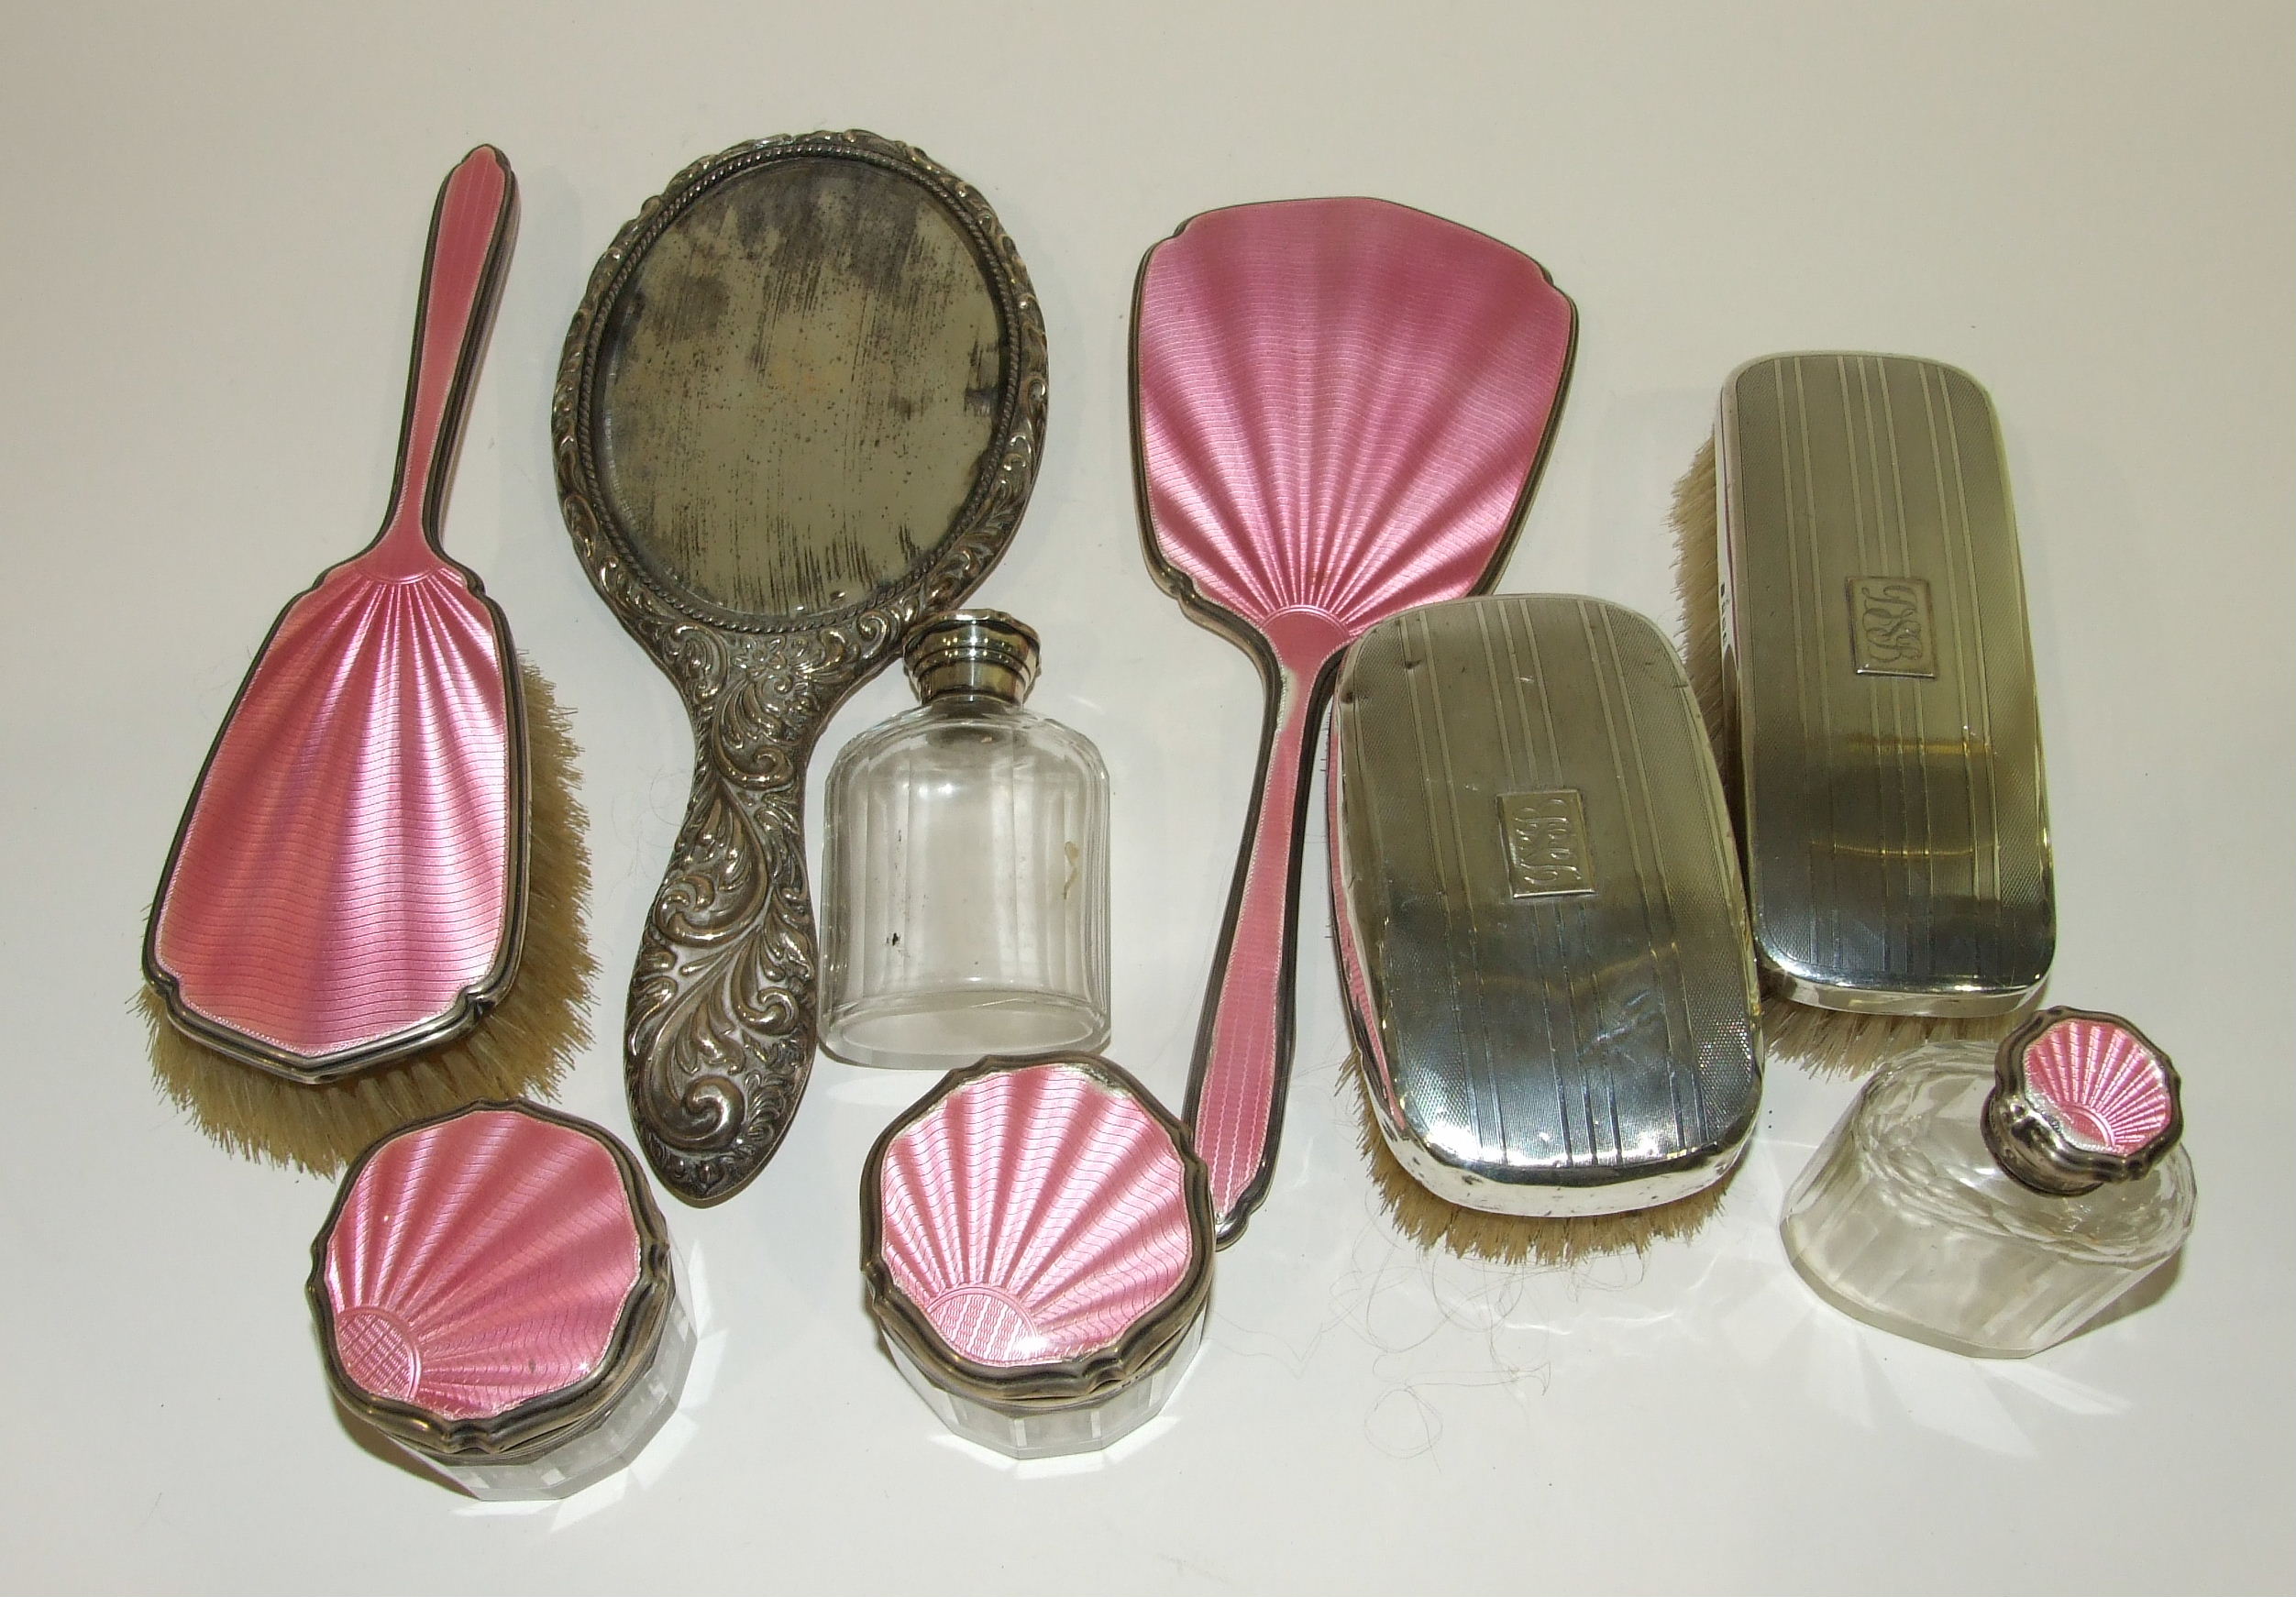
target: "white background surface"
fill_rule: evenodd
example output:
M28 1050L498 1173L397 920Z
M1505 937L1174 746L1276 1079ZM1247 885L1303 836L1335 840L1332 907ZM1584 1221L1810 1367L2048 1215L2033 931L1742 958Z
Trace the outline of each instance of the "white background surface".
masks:
M9 590L0 634L0 1589L173 1591L1814 1591L2285 1590L2290 1575L2291 561L2296 27L2286 6L1672 4L791 6L12 6L0 72L0 449ZM946 1441L874 1345L855 1270L856 1169L880 1125L925 1084L822 1063L786 1150L740 1201L671 1214L705 1334L686 1408L635 1473L561 1507L480 1508L359 1449L330 1410L300 1290L329 1186L227 1159L180 1124L149 1087L130 999L145 906L204 749L276 609L374 530L389 484L424 228L437 182L471 143L498 142L522 180L524 223L447 527L577 714L595 863L601 1033L564 1102L620 1131L619 993L684 799L690 751L676 698L589 589L553 504L545 411L568 317L613 231L688 160L750 136L858 125L915 142L983 189L1021 246L1046 309L1054 363L1049 449L1029 518L979 598L1034 622L1047 646L1039 705L1098 741L1116 783L1116 1056L1176 1103L1253 769L1260 692L1244 655L1187 622L1145 576L1131 505L1123 364L1136 260L1189 214L1245 200L1372 193L1454 217L1535 253L1581 309L1579 364L1549 469L1503 586L1596 592L1673 621L1663 507L1735 363L1781 347L1878 347L1960 363L1992 388L2013 458L2049 754L2063 932L2054 997L2132 1012L2181 1063L2202 1209L2179 1278L2153 1305L2027 1363L1974 1363L1864 1330L1814 1302L1786 1268L1773 1228L1779 1195L1852 1089L1782 1069L1728 1208L1697 1241L1600 1269L1536 1274L1425 1261L1392 1239L1355 1152L1319 886L1306 903L1297 1074L1275 1195L1220 1270L1209 1346L1157 1435L1082 1470L999 1469ZM837 718L826 753L907 699L888 676Z

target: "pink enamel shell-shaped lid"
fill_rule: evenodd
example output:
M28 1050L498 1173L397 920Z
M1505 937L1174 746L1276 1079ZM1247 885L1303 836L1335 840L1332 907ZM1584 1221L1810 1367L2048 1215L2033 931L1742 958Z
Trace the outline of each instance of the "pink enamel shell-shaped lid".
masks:
M2054 1008L2039 1013L2003 1043L1996 1063L1997 1087L1987 1107L1987 1138L2013 1177L2056 1190L2081 1190L2143 1174L2175 1145L2182 1130L2179 1077L2168 1056L2130 1022L2117 1016Z
M571 1389L588 1390L630 1343L634 1304L667 1280L667 1243L630 1158L596 1128L527 1105L483 1105L397 1133L376 1145L354 1166L315 1250L312 1295L339 1392L375 1419L374 1400L415 1411L403 1419L432 1444Z
M1101 1060L1066 1059L1030 1063L988 1063L956 1074L889 1129L873 1153L864 1185L865 1265L879 1320L938 1365L976 1365L975 1379L1054 1373L1085 1387L1125 1378L1128 1366L1165 1349L1206 1298L1211 1245L1206 1177L1176 1123L1127 1075Z
M2075 1143L2086 1149L2125 1156L2138 1151L2168 1126L2176 1112L2176 1092L2164 1058L2134 1027L2116 1020L2074 1016L2049 1026L2023 1050L2027 1093Z

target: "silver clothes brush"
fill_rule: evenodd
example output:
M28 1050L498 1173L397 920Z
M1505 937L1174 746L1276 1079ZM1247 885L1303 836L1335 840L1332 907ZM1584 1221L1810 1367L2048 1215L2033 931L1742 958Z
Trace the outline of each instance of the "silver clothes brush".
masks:
M1768 995L1764 1026L1775 1053L1817 1066L1864 1070L1893 1047L1930 1035L1998 1036L2041 989L2054 953L2054 896L2037 708L2014 516L1998 425L1988 395L1968 374L1930 360L1862 353L1814 353L1765 357L1739 369L1724 386L1716 441L1678 490L1676 510L1691 669L1736 798L1754 944Z

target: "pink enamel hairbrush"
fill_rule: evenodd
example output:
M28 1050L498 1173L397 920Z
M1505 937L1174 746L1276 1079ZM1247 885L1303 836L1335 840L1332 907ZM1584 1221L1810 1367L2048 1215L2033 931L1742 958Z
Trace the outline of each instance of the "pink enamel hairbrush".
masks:
M473 574L439 552L439 523L455 450L515 230L515 182L501 152L481 145L446 179L433 219L396 481L383 530L362 553L328 569L277 619L223 724L183 818L150 916L144 973L177 1029L228 1058L301 1084L320 1085L440 1046L473 1028L508 987L521 952L526 852L525 732L507 622Z
M1407 607L1476 592L1496 578L1524 512L1557 416L1574 347L1575 312L1536 260L1464 226L1380 200L1346 198L1243 205L1200 215L1149 252L1141 270L1134 316L1134 442L1143 531L1151 570L1193 617L1232 638L1259 666L1267 693L1260 776L1192 1063L1187 1118L1209 1173L1221 1243L1231 1240L1264 1195L1276 1144L1291 1043L1292 961L1305 793L1312 775L1314 735L1340 651L1375 622Z

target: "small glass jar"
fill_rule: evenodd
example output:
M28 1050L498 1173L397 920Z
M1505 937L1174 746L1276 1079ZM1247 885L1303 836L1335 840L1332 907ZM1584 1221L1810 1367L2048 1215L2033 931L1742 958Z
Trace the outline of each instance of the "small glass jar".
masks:
M597 1126L526 1103L480 1103L389 1135L354 1162L315 1244L308 1293L330 1385L342 1410L477 1498L512 1501L564 1498L630 1464L677 1407L693 1349L693 1332L676 1289L670 1244L644 1178L626 1149Z
M1182 1381L1201 1341L1209 1302L1214 1229L1209 1177L1183 1127L1129 1074L1103 1059L1082 1055L1020 1061L990 1059L950 1074L884 1131L866 1162L862 1184L862 1261L867 1304L895 1366L942 1422L961 1437L1018 1459L1036 1459L1104 1448L1154 1419Z
M2191 1229L2196 1192L2189 1157L2180 1146L2179 1079L2167 1056L2120 1018L2059 1008L2044 1011L1995 1049L1979 1041L1937 1042L1915 1048L1875 1074L1789 1194L1781 1229L1790 1258L1808 1283L1836 1307L1881 1328L1969 1356L2025 1357L2069 1338L2180 1250Z
M857 736L839 754L827 782L821 1012L823 1050L848 1063L944 1069L989 1056L1098 1050L1109 1034L1107 775L1096 748L1082 735L1022 706L1036 676L1039 644L1033 630L995 611L955 611L918 628L904 651L907 673L922 703Z

